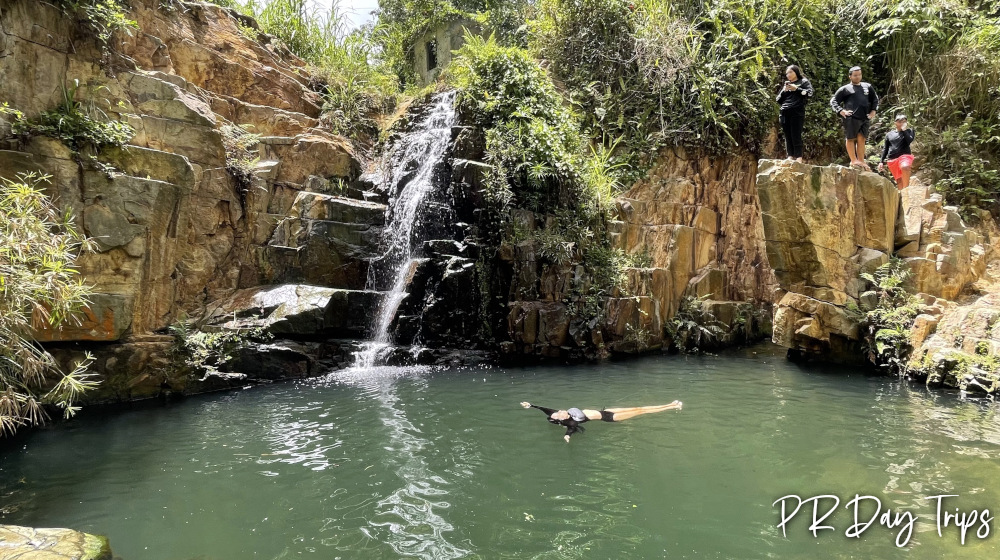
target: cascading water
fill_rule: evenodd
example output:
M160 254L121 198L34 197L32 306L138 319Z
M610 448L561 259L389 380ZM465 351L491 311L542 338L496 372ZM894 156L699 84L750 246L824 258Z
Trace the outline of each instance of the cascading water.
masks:
M413 129L397 142L388 159L391 166L381 179L393 195L389 208L382 241L382 253L370 264L366 288L370 290L383 290L391 279L391 284L381 301L374 322L373 337L355 354L355 367L330 374L330 380L371 389L380 406L380 419L388 431L390 445L384 449L393 451L399 462L396 471L402 485L374 504L374 516L365 532L367 536L377 533L400 555L432 559L451 559L466 556L469 551L453 544L444 536L454 529L438 510L447 509L448 481L429 469L422 452L432 444L408 418L399 404L395 386L398 378L418 379L427 367L387 367L384 363L393 346L390 329L406 293L407 285L417 261L416 249L422 244L420 223L426 212L425 200L435 187L436 170L442 162L451 141L451 131L456 119L454 108L455 92L446 92L435 97L432 105Z
M381 278L393 278L393 283L382 300L376 315L372 339L364 344L355 357L355 368L370 368L383 362L392 348L390 328L400 304L406 295L404 290L415 262L414 251L417 245L412 238L420 219L419 212L426 195L434 188L434 168L442 161L451 140L451 129L455 122L454 92L446 92L436 96L432 107L419 124L400 141L390 155L392 167L385 179L396 194L390 204L382 241L384 252L370 264L367 289L377 289Z

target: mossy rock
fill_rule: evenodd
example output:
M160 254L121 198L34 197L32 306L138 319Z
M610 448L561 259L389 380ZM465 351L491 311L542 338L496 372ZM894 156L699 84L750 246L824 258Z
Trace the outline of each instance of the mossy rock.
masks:
M9 525L0 525L0 546L6 553L5 558L32 558L38 560L109 560L113 558L108 539L105 537L62 528L35 528Z

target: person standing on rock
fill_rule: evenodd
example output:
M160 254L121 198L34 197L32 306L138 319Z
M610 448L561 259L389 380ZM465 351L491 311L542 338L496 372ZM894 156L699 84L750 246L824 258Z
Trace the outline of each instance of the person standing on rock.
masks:
M801 163L803 155L803 146L802 135L804 124L806 102L813 96L814 90L812 85L808 79L802 75L801 69L796 65L791 65L786 68L785 74L786 80L777 95L776 100L780 107L780 115L779 120L784 134L787 157Z
M834 111L842 117L845 132L846 148L851 161L850 165L860 167L866 170L871 170L865 160L865 141L869 133L871 120L875 117L879 99L872 85L862 81L862 69L856 65L849 70L850 83L841 87L831 99L830 104Z
M908 128L906 116L899 113L895 118L895 130L891 131L886 135L884 147L878 169L881 173L887 163L899 190L906 189L909 185L912 164L914 159L909 145L914 141L915 134L913 130Z

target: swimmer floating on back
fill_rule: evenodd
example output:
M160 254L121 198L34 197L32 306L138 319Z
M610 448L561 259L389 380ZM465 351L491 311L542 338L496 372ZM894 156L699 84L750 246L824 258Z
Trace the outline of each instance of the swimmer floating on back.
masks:
M522 408L537 408L546 414L550 423L565 426L567 430L564 436L565 441L569 442L572 434L578 431L585 431L581 424L590 420L601 420L609 422L622 421L639 415L682 408L682 402L676 400L669 404L654 406L615 408L609 408L602 410L571 408L567 410L559 410L533 405L528 402L520 402Z

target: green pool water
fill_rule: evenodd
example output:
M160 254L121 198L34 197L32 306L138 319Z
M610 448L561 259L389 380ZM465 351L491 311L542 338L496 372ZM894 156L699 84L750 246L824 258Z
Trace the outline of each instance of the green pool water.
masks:
M965 510L1000 507L1000 425L995 406L836 368L801 367L787 362L773 346L762 346L719 356L651 358L573 367L492 368L442 371L394 368L338 372L326 378L193 398L173 404L114 411L87 410L75 421L36 432L7 444L0 459L3 523L67 527L107 535L117 555L126 560L341 558L981 558L997 556L997 538L977 539L971 530L964 546L953 527L938 537L930 495L959 494L945 504ZM615 407L666 403L682 399L684 409L639 417L620 423L592 422L568 444L539 411L520 409L520 400L553 407ZM873 526L857 540L843 536L853 521L845 503L857 493L880 496L884 508L911 512L919 518L909 545L895 547L896 530ZM807 530L808 504L782 535L775 499L788 495L838 494L843 502L816 539Z

